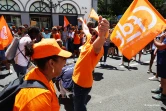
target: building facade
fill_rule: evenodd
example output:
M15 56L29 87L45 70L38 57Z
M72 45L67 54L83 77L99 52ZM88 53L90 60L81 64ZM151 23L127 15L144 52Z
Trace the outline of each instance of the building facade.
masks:
M82 17L88 21L89 19L88 17L92 7L96 10L97 10L97 4L98 0L0 0L0 15L3 15L9 25L16 25L17 27L23 24L28 24L28 26L37 26L41 28L45 28L46 27L50 28L53 26L59 26L57 25L63 26L63 17L66 16L70 23L74 25L78 25L80 24L77 20L78 17Z

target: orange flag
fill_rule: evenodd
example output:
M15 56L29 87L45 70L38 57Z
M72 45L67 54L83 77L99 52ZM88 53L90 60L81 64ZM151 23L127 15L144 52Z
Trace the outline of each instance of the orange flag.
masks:
M68 26L70 24L67 18L66 17L65 15L64 18L64 27Z
M164 19L150 3L148 0L134 0L130 6L126 11L121 19L114 29L110 37L111 41L117 46L124 56L130 59L134 56L142 49L151 41L165 29L165 26L166 22Z
M13 38L13 37L9 28L6 22L6 21L2 15L0 18L0 50L4 50L4 48L5 48L12 42Z
M95 10L92 8L90 14L89 13L89 18L92 18L97 21L99 20L99 17Z

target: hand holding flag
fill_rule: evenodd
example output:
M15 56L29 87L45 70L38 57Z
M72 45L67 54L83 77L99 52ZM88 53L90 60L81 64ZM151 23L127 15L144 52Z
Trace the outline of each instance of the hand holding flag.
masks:
M99 21L99 17L95 10L92 8L90 13L89 16L89 17L95 19L93 20ZM109 34L109 30L105 35L105 38L107 38ZM95 28L94 28L99 34L98 30L98 26Z
M108 28L109 30L109 23L106 19L101 17L102 16L99 16L98 27L98 33L99 37L104 37L105 39L105 35L109 32ZM107 35L107 37L108 37L108 36Z

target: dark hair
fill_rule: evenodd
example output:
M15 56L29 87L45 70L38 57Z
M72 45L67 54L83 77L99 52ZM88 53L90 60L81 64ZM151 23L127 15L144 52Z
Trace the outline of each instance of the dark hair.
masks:
M90 20L87 24L88 27L92 27L93 28L94 27L94 23L91 21Z
M28 34L32 40L36 38L40 32L39 28L37 27L30 27L28 30Z
M18 29L22 32L23 27L22 29L22 27L18 27Z
M43 58L35 59L33 60L37 66L41 69L44 69L46 64L48 60L53 59L51 60L57 61L59 56L55 55L51 56L50 56ZM34 43L32 42L28 43L25 45L25 55L31 57L32 57L32 56L34 53L33 47Z
M49 29L47 28L45 28L44 31L49 31Z

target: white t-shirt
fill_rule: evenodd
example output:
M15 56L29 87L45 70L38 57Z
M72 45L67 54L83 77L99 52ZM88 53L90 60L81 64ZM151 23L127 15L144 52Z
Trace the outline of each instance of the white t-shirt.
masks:
M32 41L28 34L25 35L25 36L20 39L19 44L19 49L17 49L15 58L14 59L16 64L17 64L24 67L27 66L30 58L26 56L24 57L22 54L23 53L25 55L25 47L26 43L30 43ZM22 51L22 53L21 52L19 51Z
M75 32L69 32L68 35L69 37L74 38L74 36Z

